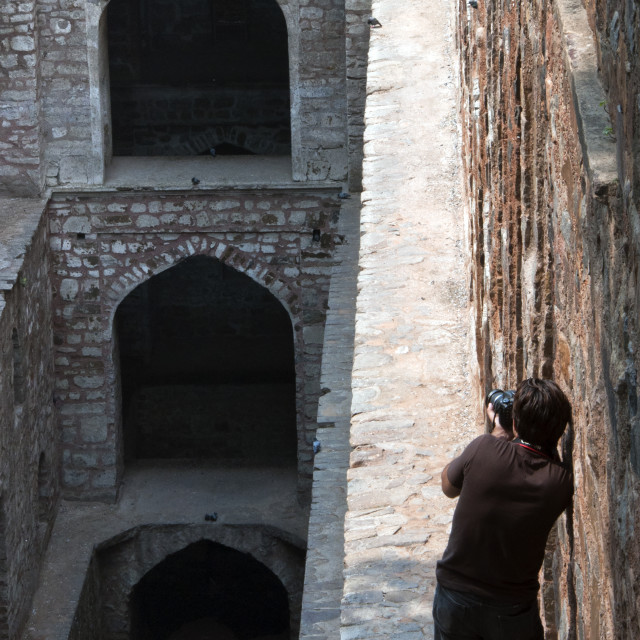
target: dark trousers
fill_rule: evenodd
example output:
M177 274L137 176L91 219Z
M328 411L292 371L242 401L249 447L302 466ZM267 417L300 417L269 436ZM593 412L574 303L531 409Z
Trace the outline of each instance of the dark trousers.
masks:
M433 613L435 632L434 640L544 640L544 633L539 614L537 601L514 605L489 604L469 593L463 593L446 589L438 584L434 600Z

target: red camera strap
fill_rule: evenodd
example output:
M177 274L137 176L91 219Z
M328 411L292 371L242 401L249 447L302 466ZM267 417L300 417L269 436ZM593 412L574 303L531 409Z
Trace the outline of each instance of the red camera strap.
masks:
M513 442L519 446L523 448L531 451L539 455L548 459L552 459L550 456L544 453L533 446L529 443L523 442L520 438L516 438Z

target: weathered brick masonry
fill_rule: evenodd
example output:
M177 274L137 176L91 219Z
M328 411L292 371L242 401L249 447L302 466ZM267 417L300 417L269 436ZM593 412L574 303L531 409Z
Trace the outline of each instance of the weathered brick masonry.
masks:
M300 488L306 491L311 472L311 445L315 431L323 328L334 245L340 241L336 233L339 204L332 189L329 194L315 191L275 192L235 192L186 195L84 194L54 196L48 206L53 283L56 362L56 397L60 405L59 416L63 445L63 484L68 498L114 499L122 475L123 465L117 351L114 346L113 319L118 305L137 285L191 255L209 255L245 274L268 289L288 311L294 328L299 470L304 478Z
M637 413L638 315L637 261L638 245L636 141L638 133L637 64L631 55L638 43L637 18L633 3L587 3L587 10L574 2L533 2L520 3L480 3L476 10L460 2L458 37L462 52L463 107L462 113L471 224L472 271L471 292L476 318L475 347L480 388L511 388L524 376L554 377L566 390L574 406L574 430L564 438L563 455L574 462L576 497L573 510L561 521L544 569L544 616L550 638L636 638L640 599L637 579L640 557L634 534L639 517L640 432Z

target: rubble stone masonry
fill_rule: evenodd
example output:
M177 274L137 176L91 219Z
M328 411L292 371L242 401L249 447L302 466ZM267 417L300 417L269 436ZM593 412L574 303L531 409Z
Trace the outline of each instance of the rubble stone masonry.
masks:
M335 232L340 204L333 191L321 192L238 192L193 194L92 194L54 195L48 206L53 289L56 394L63 447L63 484L66 498L114 500L123 470L118 356L112 322L119 303L138 285L190 255L208 255L245 274L268 289L289 312L294 330L298 429L298 467L308 484L311 474L311 444L315 433L323 330L334 246L341 241Z
M575 421L562 442L562 456L575 470L575 502L553 532L540 581L547 640L637 640L640 614L640 415L638 406L640 222L638 211L640 128L639 11L634 0L503 0L436 4L372 0L277 0L288 27L291 176L279 175L275 158L265 158L258 177L213 174L212 180L153 175L153 187L135 157L125 162L126 184L104 180L112 159L106 0L2 0L0 8L0 640L22 637L42 565L70 621L75 613L44 550L62 564L67 532L51 534L59 500L114 502L124 473L119 351L113 319L120 304L135 288L190 256L208 256L245 275L272 294L290 318L294 345L299 511L309 508L315 437L320 437L310 523L301 638L430 638L434 564L444 545L453 505L441 495L437 473L477 431L466 408L474 389L476 409L490 387L512 388L525 376L554 377L572 400ZM465 296L457 280L462 260L455 221L461 217L457 185L453 88L457 80L467 220L472 385L462 370ZM83 637L97 610L99 564L91 564L74 637ZM459 79L440 55L458 64L445 34L450 6L456 6ZM364 181L361 223L356 215L361 199L339 200L340 189L360 190ZM39 613L57 623L48 592L41 591ZM322 350L332 274L334 278L324 363ZM384 27L370 31L367 16L377 15ZM456 306L433 317L442 300ZM188 162L219 162L208 156ZM84 551L98 540L86 537Z
M109 163L111 152L111 127L109 111L109 78L106 45L106 13L109 9L109 2L88 3L78 0L54 0L38 4L38 14L43 102L42 109L46 183L51 186L102 181L93 174L92 165ZM347 178L347 128L345 77L344 1L334 0L320 3L280 0L279 4L285 16L288 28L292 130L292 169L294 180L344 182ZM38 129L37 113L30 121L36 133Z
M527 375L556 378L573 403L574 425L563 441L563 457L574 465L576 495L573 510L563 518L551 543L543 577L544 616L549 638L636 638L640 606L640 555L634 533L640 517L640 426L638 413L638 236L637 189L638 83L637 63L632 55L638 41L638 20L633 3L577 3L563 0L552 3L535 1L479 3L476 9L460 1L458 31L461 60L463 136L469 199L471 252L471 295L475 318L474 344L481 392L493 387L512 388Z
M51 333L51 300L46 253L46 225L41 217L42 203L19 200L4 201L0 211L0 226L5 234L0 253L0 449L2 456L0 467L0 638L15 638L28 613L42 558L52 526L58 494L57 470L59 463L53 415L53 365Z
M8 0L0 6L0 150L3 160L0 170L0 194L10 194L24 196L37 194L40 189L40 159L39 84L37 58L37 33L35 27L35 1L27 2Z

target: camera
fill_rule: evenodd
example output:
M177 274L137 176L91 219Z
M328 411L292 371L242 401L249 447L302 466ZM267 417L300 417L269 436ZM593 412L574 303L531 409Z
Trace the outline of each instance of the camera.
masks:
M513 421L512 412L515 390L510 390L492 389L487 395L485 399L485 406L492 404L496 416L498 416L500 424L505 431L511 431ZM492 431L495 425L495 416L492 425Z

